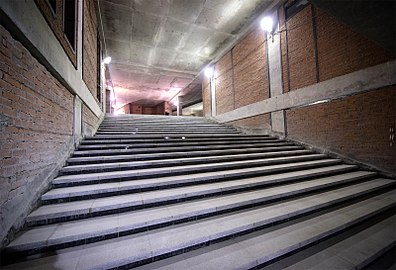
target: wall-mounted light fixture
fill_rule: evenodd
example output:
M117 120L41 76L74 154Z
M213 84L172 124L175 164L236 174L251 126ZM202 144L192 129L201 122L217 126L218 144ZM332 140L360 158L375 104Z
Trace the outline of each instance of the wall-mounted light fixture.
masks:
M103 61L104 64L109 64L111 62L112 58L109 56L108 56L104 58Z
M212 78L214 74L214 70L213 66L208 66L210 67L206 67L204 73L206 77L211 78Z
M261 28L269 34L272 34L273 30L273 19L271 17L267 16L263 18L260 23Z

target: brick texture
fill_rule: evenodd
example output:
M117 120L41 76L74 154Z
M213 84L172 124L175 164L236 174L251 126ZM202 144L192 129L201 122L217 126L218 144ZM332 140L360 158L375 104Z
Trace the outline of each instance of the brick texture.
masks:
M0 234L1 247L3 246L7 232L12 231L22 225L23 219L28 213L41 192L48 186L50 178L53 177L60 165L66 158L73 145L72 129L73 117L73 95L51 75L49 71L43 66L18 42L0 25L0 130L1 134L0 143Z
M206 117L210 117L211 115L211 103L210 90L210 86L209 79L204 76L203 75L202 82L202 90L203 108L204 116Z
M97 97L98 86L97 75L98 70L97 69L97 20L94 7L94 0L84 0L84 7L83 26L84 30L83 35L83 79L86 85L92 94L98 102Z
M82 117L83 127L83 134L88 135L94 135L94 134L99 126L101 121L100 120L84 103L83 108L83 113Z
M267 133L270 129L270 115L268 114L263 114L265 115L260 115L235 121L228 122L228 124L230 124L234 126L235 127L239 128L248 133Z
M316 69L313 30L311 6L309 5L292 17L286 22L287 34L288 58L288 62L290 86L290 90L293 90L316 83Z
M342 154L356 160L376 166L380 169L394 173L396 173L396 145L390 146L389 135L389 129L396 126L396 87L392 86L381 90L376 90L328 103L289 110L286 115L287 121L288 137Z
M35 2L41 12L46 20L49 26L60 43L72 63L73 63L74 67L77 67L77 47L73 50L66 38L63 31L63 21L64 7L62 1L56 1L56 16L52 13L49 4L48 0L35 0ZM76 42L77 45L77 39Z
M317 42L318 50L319 76L320 82L342 75L388 61L394 57L383 48L359 34L353 31L349 27L325 12L317 8L316 10L317 16Z
M268 90L268 69L266 51L265 34L261 29L257 28L249 34L239 43L234 47L233 52L234 76L235 108L242 107L265 99L269 97Z
M221 114L230 111L234 109L234 100L233 75L232 56L231 52L229 52L224 56L217 62L215 66L216 74L215 78L216 92L216 102L217 114Z

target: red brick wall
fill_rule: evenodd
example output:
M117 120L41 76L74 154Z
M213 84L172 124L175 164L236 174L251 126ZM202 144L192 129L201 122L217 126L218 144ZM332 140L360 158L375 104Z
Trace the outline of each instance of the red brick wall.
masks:
M84 104L83 105L83 113L82 117L83 125L83 130L85 135L93 135L96 131L101 122L99 118Z
M17 41L0 25L0 130L1 134L0 143L0 241L3 241L5 236L12 226L16 228L22 225L23 219L28 213L41 192L47 187L50 179L56 173L59 166L66 158L73 145L72 129L73 117L73 95L64 87Z
M98 83L97 78L97 20L94 7L94 0L85 0L84 2L83 31L83 80L95 99L97 100Z
M288 62L290 86L290 90L294 90L309 85L311 85L317 82L316 76L315 49L313 31L311 5L309 5L295 15L286 22L288 54Z
M202 90L203 106L204 116L206 117L210 117L211 115L211 103L210 90L210 86L209 79L205 76L203 76L202 81Z
M258 132L263 133L268 132L270 129L270 115L268 114L263 114L265 115L260 115L252 117L234 121L228 123L243 130L247 132Z
M216 74L215 73L216 104L217 114L221 114L230 111L234 109L234 97L233 90L234 92L233 83L233 75L232 56L231 52L229 52L224 56L217 62L215 66Z
M234 76L235 108L237 108L251 104L265 99L269 96L267 59L266 52L265 34L259 27L250 33L234 47L233 52Z
M376 166L383 170L396 173L396 151L395 144L390 147L389 136L389 129L396 126L396 87L392 86L385 89L376 90L320 105L316 105L289 110L286 114L288 135L291 138L304 142L342 154L356 160Z
M385 62L395 58L392 55L375 43L355 32L349 27L319 8L309 5L290 18L285 23L283 6L279 10L280 25L282 30L281 37L282 72L284 92L297 89L349 73ZM315 44L317 49L317 57L315 54Z
M393 56L373 42L361 35L355 32L344 24L325 12L317 8L315 12L317 13L317 44L318 48L319 78L321 82L335 77L349 73L375 65L391 60Z

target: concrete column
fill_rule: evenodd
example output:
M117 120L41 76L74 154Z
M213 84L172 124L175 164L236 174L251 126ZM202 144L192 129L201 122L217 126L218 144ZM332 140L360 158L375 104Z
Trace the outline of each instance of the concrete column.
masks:
M279 34L276 34L271 37L267 40L268 56L269 75L270 89L270 96L273 97L283 94L282 73L281 57L280 36ZM285 116L284 110L280 110L271 113L271 123L272 131L280 134L284 136L286 135ZM276 11L273 16L275 22L278 22L277 13ZM276 25L275 33L279 30L279 22Z
M73 127L73 132L74 142L75 146L77 146L81 139L82 135L82 102L80 98L76 95L74 98L74 102Z
M216 110L216 103L215 86L215 82L214 75L212 75L212 77L210 79L210 85L211 103L211 116L213 117L217 115Z
M182 98L183 97L179 96L177 98L177 116L182 116Z

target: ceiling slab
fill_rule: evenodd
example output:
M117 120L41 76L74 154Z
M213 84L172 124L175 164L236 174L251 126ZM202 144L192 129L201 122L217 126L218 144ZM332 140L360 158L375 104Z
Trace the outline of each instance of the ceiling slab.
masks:
M199 99L201 79L197 76L203 67L219 54L225 47L230 45L236 38L238 33L264 11L273 2L268 0L99 0L108 55L112 56L113 60L109 66L109 73L114 84L117 101L117 106L132 102L152 99L156 102L170 100L176 95L187 95L188 91L194 91L188 99Z

